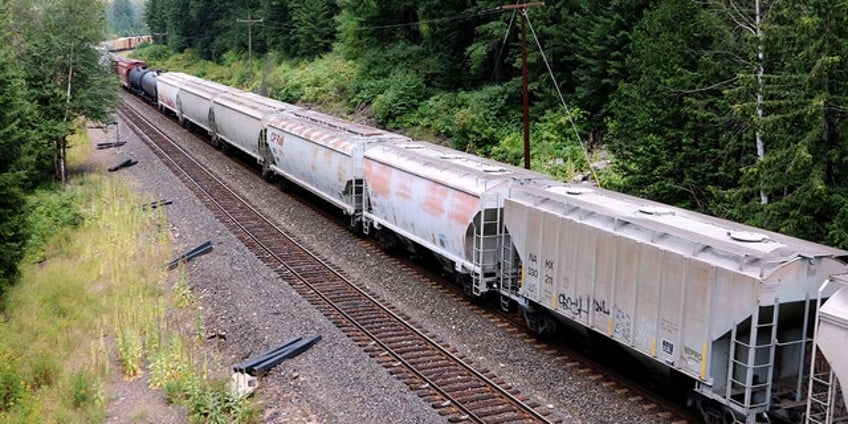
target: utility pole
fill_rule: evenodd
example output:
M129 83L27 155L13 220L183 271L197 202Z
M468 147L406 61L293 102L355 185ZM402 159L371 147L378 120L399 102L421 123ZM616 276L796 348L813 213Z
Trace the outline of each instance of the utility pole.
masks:
M259 23L263 22L264 18L256 19L251 19L250 14L247 19L237 19L237 22L242 23L246 23L248 26L249 41L248 45L249 51L249 71L251 80L253 76L252 63L252 27L255 23Z
M523 111L524 162L525 169L530 169L530 140L529 117L529 94L528 85L527 62L526 31L526 16L527 10L531 7L543 6L545 2L534 2L532 3L526 3L501 6L500 9L504 10L517 9L521 16L521 36L522 58L522 89Z
M154 39L154 43L156 40L160 40L160 44L166 44L166 37L168 33L166 32L155 32L151 34L155 37Z

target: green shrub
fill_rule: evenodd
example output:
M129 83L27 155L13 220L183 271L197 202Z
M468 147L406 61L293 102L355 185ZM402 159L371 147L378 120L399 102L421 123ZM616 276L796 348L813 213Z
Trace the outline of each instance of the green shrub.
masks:
M0 413L13 409L27 395L27 385L20 373L21 361L10 352L4 350L0 352ZM0 414L0 418L4 415Z
M96 397L96 391L94 387L94 383L90 376L84 373L75 373L71 379L71 404L73 408L78 409L92 402Z
M285 62L275 68L267 83L271 96L292 103L299 103L316 106L321 109L335 111L334 113L345 113L349 110L347 98L350 94L358 68L352 61L346 60L335 54L327 54L311 62L298 61L294 62Z
M48 187L34 192L27 200L27 208L30 212L27 217L27 225L30 238L27 244L27 252L36 262L46 259L45 245L55 237L63 237L69 229L77 226L82 223L83 215L79 205L79 193L75 190L62 190L55 187Z
M166 61L174 54L172 50L165 45L158 44L150 45L145 44L136 49L134 56L147 62L160 61Z
M397 119L417 109L427 94L426 86L420 77L408 71L402 70L396 70L381 84L384 90L374 98L372 106L375 116L380 123L391 127L395 126Z

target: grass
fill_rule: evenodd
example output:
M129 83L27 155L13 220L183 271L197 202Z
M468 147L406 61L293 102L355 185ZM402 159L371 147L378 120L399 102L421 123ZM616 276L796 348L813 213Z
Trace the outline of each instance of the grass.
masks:
M246 400L233 398L224 384L225 379L208 370L222 369L206 353L196 334L198 313L191 302L180 301L191 297L184 269L180 275L185 292L175 295L169 288L165 266L170 256L170 235L161 209L144 212L137 206L144 203L127 184L94 175L73 178L67 189L44 190L34 195L30 224L40 235L30 243L25 261L21 266L22 280L7 292L0 315L0 422L13 424L38 422L97 423L105 419L109 395L106 388L118 369L128 380L149 374L156 388L170 387L169 400L186 406L189 416L196 422L252 422L257 414ZM71 144L79 147L69 161L72 168L84 162L86 141L83 136ZM173 372L161 374L157 368L166 359Z

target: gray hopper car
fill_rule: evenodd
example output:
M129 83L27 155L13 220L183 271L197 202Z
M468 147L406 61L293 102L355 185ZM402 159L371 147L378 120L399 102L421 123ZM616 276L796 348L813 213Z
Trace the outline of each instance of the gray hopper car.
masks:
M810 360L809 378L806 415L808 424L848 423L848 361L848 274L834 275L821 286L819 293L823 296L836 288L836 292L821 306L822 296L818 300L819 305L815 333L815 349Z
M178 72L167 72L159 75L157 79L157 89L158 107L161 112L171 114L179 118L181 108L179 102L179 95L181 87L189 82L196 80L197 78L190 75Z
M695 380L693 400L705 415L719 413L725 422L751 422L771 411L793 420L778 402L802 402L805 359L812 334L809 330L818 286L832 274L844 272L847 252L610 191L554 183L515 185L505 202L504 223L516 249L513 261L505 261L505 274L517 276L502 283L502 294L524 305L529 323L539 331L550 329L560 320L601 334L636 352L656 367L681 372Z
M346 121L313 111L297 110L271 116L267 120L267 141L273 160L271 170L286 182L296 184L342 210L349 219L349 225L355 229L361 225L363 210L366 206L364 183L363 154L369 146L390 141L408 142L408 138L389 132Z
M274 162L265 136L267 120L274 115L282 112L300 109L293 105L242 91L238 90L213 97L210 118L216 131L213 137L213 143L225 143L240 150L256 160L263 168L263 176L268 177L272 173L270 165Z

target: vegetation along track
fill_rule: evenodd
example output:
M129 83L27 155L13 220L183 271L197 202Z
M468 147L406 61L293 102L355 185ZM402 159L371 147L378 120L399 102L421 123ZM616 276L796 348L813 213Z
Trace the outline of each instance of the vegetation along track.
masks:
M176 172L199 197L204 204L260 259L326 315L350 337L420 396L426 399L452 422L467 421L486 423L548 423L551 412L533 403L486 370L476 370L452 349L441 345L401 314L382 304L379 299L360 288L330 264L323 260L294 238L270 222L141 115L125 104L119 109L133 131L153 149L166 165Z

